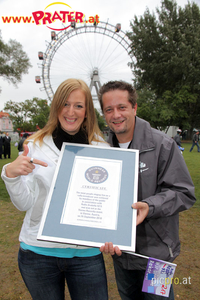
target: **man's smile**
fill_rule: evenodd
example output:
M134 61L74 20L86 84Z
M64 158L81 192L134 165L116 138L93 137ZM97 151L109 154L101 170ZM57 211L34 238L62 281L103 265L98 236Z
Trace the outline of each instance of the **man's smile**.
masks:
M114 121L111 123L116 124L120 124L124 122L126 120L121 120L119 121Z

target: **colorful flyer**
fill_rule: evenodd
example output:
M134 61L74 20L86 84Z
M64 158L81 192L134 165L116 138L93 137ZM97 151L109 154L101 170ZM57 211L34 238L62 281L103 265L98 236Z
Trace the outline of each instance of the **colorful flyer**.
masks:
M177 265L169 262L167 262L153 258L149 258L143 283L142 291L144 292L153 294L165 297L169 296L170 289L175 271Z

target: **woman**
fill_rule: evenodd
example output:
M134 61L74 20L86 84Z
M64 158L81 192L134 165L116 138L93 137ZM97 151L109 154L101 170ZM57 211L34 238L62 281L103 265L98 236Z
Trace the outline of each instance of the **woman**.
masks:
M42 241L37 241L37 235L45 201L49 191L61 148L63 142L68 142L86 144L93 144L103 146L107 145L104 141L97 124L95 112L91 95L89 88L82 80L68 79L59 86L52 101L49 119L45 127L27 139L24 144L24 152L13 162L3 167L2 176L13 203L19 210L27 211L20 234L20 246L18 258L19 268L25 283L31 295L34 300L59 300L64 299L64 288L66 279L72 300L82 300L87 299L96 300L108 299L105 269L103 258L99 249L80 246Z

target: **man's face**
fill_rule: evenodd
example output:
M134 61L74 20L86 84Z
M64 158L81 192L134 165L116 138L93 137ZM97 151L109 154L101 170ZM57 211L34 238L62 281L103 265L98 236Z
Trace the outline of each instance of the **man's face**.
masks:
M137 104L136 104L134 109L131 104L128 100L128 91L124 91L120 90L116 89L118 90L112 90L103 94L102 100L103 104L103 112L105 116L106 121L111 130L115 133L119 142L122 143L128 142L132 140L134 129L135 123L135 119L137 108Z

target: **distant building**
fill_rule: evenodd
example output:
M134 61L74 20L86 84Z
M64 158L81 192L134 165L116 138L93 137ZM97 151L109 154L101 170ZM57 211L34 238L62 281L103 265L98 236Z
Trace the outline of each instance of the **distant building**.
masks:
M167 132L164 131L168 136L174 138L174 137L177 133L177 129L179 129L179 127L175 126L171 126L169 127ZM187 139L189 140L190 138L189 133L190 132L186 129L182 131L181 136L180 136L182 140L187 140Z
M2 134L3 137L7 131L8 132L12 142L15 142L19 140L19 136L18 132L13 132L13 125L11 120L9 116L9 113L1 111L0 112L0 131Z
M12 133L13 131L13 125L11 120L9 116L9 113L1 111L0 112L0 131L3 132L7 132Z
M180 127L174 126L170 126L167 132L167 135L170 137L174 137L177 133L177 129Z

